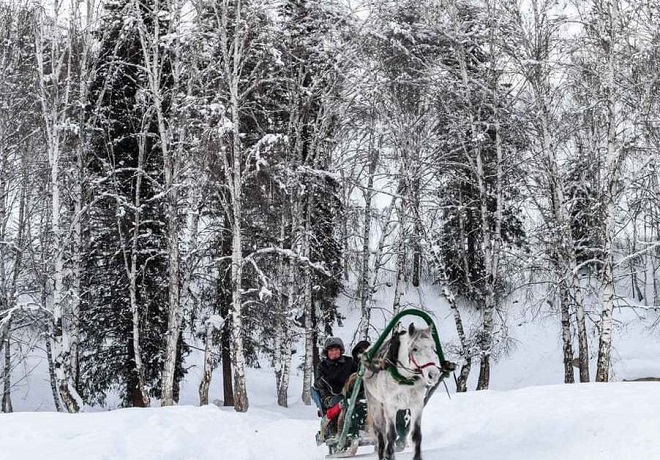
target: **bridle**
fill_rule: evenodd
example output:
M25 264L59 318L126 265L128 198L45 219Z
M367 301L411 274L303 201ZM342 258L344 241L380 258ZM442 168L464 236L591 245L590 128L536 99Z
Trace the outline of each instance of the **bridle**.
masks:
M419 364L416 360L412 352L409 352L408 356L409 360L413 365L413 369L414 373L418 374L422 374L422 370L428 367L434 366L439 368L439 367L434 361L430 361L422 365Z
M375 373L384 370L388 371L393 379L401 385L414 385L423 373L423 369L433 366L440 368L435 361L430 361L420 365L413 355L412 351L408 351L408 366L398 359L387 358L377 359L364 359L365 367ZM400 374L399 369L407 371L413 374L410 378Z
M412 364L412 368L405 365L399 360L395 363L390 363L389 370L391 375L398 383L406 385L413 385L423 373L423 369L434 366L440 368L433 360L420 365L413 355L412 351L408 351L408 358L409 364ZM411 372L415 375L409 378L402 376L397 369L400 368Z

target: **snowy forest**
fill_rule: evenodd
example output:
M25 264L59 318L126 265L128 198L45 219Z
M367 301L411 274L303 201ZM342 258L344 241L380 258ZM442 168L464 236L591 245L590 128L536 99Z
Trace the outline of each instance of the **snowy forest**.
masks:
M118 393L124 406L176 405L190 352L204 353L204 373L199 385L199 404L209 404L212 371L222 369L225 405L247 412L246 367L272 366L277 403L286 407L292 369L303 372L302 400L308 405L320 345L344 319L336 300L342 295L361 315L354 339L378 337L373 317L411 307L402 300L406 291L424 283L438 287L450 306L459 343L447 353L457 364L457 391L468 391L469 373L478 373L476 389L489 389L494 353L507 346L506 309L519 301L560 321L563 358L564 381L597 382L610 380L614 315L621 307L652 314L660 308L660 55L660 1L586 0L171 0L42 1L0 0L0 339L3 412L12 412L12 391L18 380L30 379L27 357L39 349L46 361L56 409L69 412L104 403L109 394ZM374 311L374 297L385 288L395 293L388 312ZM477 313L479 327L466 327L464 316Z

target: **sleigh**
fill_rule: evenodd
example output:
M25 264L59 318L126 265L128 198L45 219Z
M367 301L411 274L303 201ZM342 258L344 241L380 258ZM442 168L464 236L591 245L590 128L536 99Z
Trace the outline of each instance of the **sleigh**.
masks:
M335 433L325 437L322 441L317 433L317 443L326 445L330 451L326 458L340 458L351 457L357 454L359 447L363 446L376 445L376 440L368 426L368 411L366 399L360 390L366 371L379 365L377 361L379 352L398 323L406 316L416 316L422 318L431 329L436 352L442 367L442 373L437 383L427 389L424 398L424 405L428 401L439 385L449 374L454 369L454 365L445 360L437 331L432 319L426 312L415 309L409 309L398 314L391 320L373 345L363 354L358 371L345 407L337 421L337 429ZM397 413L396 428L397 435L396 444L396 450L403 450L410 427L410 418L404 409ZM387 369L393 378L403 385L408 385L406 378L399 375L395 367Z

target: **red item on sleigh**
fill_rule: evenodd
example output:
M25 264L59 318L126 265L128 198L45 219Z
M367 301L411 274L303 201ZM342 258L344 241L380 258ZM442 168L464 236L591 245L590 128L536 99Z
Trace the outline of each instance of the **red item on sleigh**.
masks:
M326 413L326 417L330 420L332 420L338 416L341 411L342 407L342 406L341 402L340 402L329 408Z

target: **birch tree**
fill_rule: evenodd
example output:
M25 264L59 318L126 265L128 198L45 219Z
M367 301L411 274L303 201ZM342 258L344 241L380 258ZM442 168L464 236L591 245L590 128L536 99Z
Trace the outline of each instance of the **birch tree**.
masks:
M208 147L217 158L221 180L216 184L220 191L218 195L226 221L224 227L231 236L231 279L230 283L231 303L226 319L231 331L231 361L233 376L233 392L234 408L240 412L248 411L249 403L245 380L246 359L244 341L248 333L245 329L243 308L246 293L243 276L245 266L244 251L244 215L246 203L245 195L246 183L254 172L264 151L270 144L269 137L257 129L250 129L250 103L256 91L266 78L264 74L267 68L265 17L259 7L251 2L240 0L218 0L198 5L201 30L209 30L204 46L206 57L212 59L204 80L209 83L201 89L211 115L208 119L205 136Z
M182 180L181 173L183 160L181 149L183 145L184 128L180 118L183 114L179 108L181 92L185 90L183 78L182 45L178 31L182 6L177 1L165 2L156 0L147 6L147 11L141 15L142 4L134 2L135 17L139 19L138 31L145 71L147 77L149 98L155 114L158 128L158 139L163 158L163 173L165 197L165 213L167 224L168 307L168 325L164 366L162 378L162 405L174 405L174 395L175 372L183 317L180 288L181 278L179 245L180 229L178 214L180 192L176 182ZM160 20L165 14L167 21ZM172 83L168 85L167 81L171 78ZM195 222L189 222L194 228ZM148 17L149 25L144 20Z
M2 361L2 412L13 412L11 396L12 383L11 378L14 369L18 362L14 362L12 330L22 322L14 319L20 316L20 306L16 300L26 291L28 269L25 256L29 238L27 223L30 194L30 174L34 166L30 160L34 155L32 147L35 143L28 140L34 136L31 126L39 125L39 117L34 115L33 94L36 77L34 70L34 41L35 9L3 5L0 9L0 106L0 349L4 350Z
M613 309L616 302L614 262L615 238L617 231L617 207L622 188L622 165L629 148L626 144L626 130L624 122L624 105L622 95L622 79L626 72L623 67L628 66L623 57L626 50L626 39L630 22L630 8L617 0L595 0L589 4L587 9L581 12L585 26L585 38L589 50L593 53L590 57L598 59L598 63L586 59L580 60L580 53L575 54L582 68L588 71L582 75L589 78L584 83L592 83L589 87L593 100L597 100L598 118L604 133L600 144L606 152L603 161L602 181L600 193L604 209L604 239L602 251L602 309L600 323L600 332L596 376L596 381L604 382L609 380L612 341Z
M70 41L61 33L60 14L60 5L55 5L52 19L43 10L39 16L35 47L37 70L39 76L38 97L44 126L50 173L51 218L52 244L52 308L54 327L52 345L55 373L59 395L66 410L70 412L77 412L81 406L81 399L76 390L72 378L70 358L71 354L71 344L70 331L65 321L66 309L64 276L65 266L65 250L66 208L62 194L64 186L64 177L62 169L64 165L63 146L67 136L68 116L73 97L74 75L69 58L71 54Z

